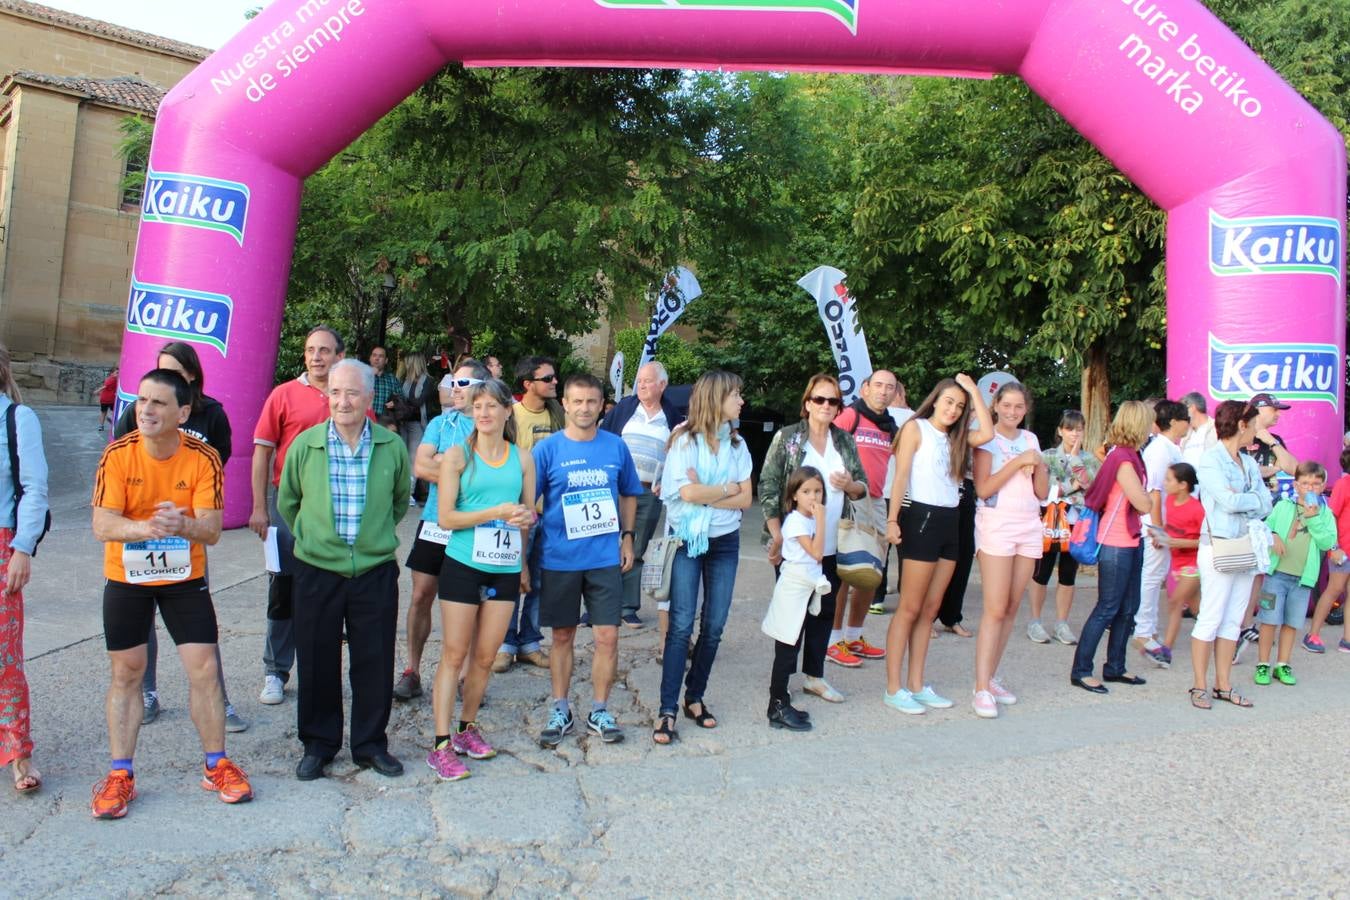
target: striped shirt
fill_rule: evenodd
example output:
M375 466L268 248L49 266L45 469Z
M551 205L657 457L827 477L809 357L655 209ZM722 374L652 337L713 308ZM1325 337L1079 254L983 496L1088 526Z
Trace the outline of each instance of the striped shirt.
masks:
M357 448L353 451L339 435L334 424L330 418L327 434L328 467L335 531L349 545L354 545L360 529L366 491L367 471L371 454L371 427L369 419L365 420Z

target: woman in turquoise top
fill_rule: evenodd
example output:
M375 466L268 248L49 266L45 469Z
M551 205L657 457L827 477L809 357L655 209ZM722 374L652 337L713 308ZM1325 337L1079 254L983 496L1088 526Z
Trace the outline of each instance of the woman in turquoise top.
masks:
M437 512L439 526L452 532L438 580L443 640L433 696L436 739L426 762L442 780L460 780L469 774L458 755L484 760L496 755L475 722L497 650L505 636L519 592L528 588L528 570L521 565L525 538L534 521L535 476L532 455L519 452L514 443L513 399L506 385L494 379L469 387L466 406L475 426L465 442L446 450L439 466ZM461 719L452 729L458 674L466 656L471 660L464 681Z

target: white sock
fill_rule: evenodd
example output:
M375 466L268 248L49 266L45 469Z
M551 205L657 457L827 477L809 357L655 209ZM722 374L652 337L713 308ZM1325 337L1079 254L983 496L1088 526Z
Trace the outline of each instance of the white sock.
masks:
M836 644L843 640L843 632L839 629L833 629L830 634L829 640L829 644L832 645Z
M861 639L863 630L862 626L856 627L850 627L845 628L845 640L849 642L853 642Z

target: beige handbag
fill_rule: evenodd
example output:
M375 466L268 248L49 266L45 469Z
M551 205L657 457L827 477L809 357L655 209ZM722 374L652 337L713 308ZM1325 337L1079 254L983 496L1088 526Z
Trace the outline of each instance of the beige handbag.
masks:
M871 508L865 499L861 502L849 501L851 515L841 519L838 525L836 566L839 577L844 582L863 591L871 591L880 586L882 577L883 537L873 523Z

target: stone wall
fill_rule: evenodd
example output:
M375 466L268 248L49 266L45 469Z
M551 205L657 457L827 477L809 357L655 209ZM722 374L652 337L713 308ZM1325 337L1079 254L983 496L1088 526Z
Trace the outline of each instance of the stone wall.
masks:
M25 404L38 404L97 405L96 394L112 368L108 365L57 359L42 354L14 353L12 361L12 375L22 394Z

